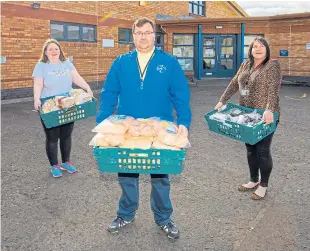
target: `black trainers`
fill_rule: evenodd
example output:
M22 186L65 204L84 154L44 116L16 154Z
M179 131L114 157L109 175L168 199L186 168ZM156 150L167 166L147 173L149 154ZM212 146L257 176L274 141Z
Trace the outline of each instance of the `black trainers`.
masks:
M167 234L168 238L172 239L176 239L180 237L180 233L176 225L173 221L170 221L168 224L160 226L161 229Z
M108 231L111 233L116 233L122 228L134 221L135 218L130 221L126 221L121 218L122 217L117 217L116 219L112 221L112 222L108 227Z

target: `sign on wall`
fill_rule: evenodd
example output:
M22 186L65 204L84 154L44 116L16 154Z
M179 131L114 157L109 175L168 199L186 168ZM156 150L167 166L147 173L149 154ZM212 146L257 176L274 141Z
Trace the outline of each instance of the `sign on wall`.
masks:
M286 56L287 58L288 54L288 50L280 50L280 56Z
M112 39L102 39L102 47L105 48L110 48L114 47L114 40Z
M6 57L5 56L1 56L1 64L5 64L6 62Z
M306 49L309 50L310 50L310 43L306 43Z

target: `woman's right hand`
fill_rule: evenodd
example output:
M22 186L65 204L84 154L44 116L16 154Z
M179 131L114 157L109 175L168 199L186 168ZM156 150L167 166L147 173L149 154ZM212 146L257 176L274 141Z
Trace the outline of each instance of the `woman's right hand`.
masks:
M224 103L220 102L214 107L214 111L215 110L221 111L221 109L223 105L223 104Z
M41 107L41 101L39 100L35 100L34 103L34 108L35 110L39 110Z

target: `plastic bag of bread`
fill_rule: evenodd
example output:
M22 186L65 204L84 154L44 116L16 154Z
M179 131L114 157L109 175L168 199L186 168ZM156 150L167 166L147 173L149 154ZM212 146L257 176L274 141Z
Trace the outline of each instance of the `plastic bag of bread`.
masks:
M162 121L161 123L162 127L159 132L158 135L157 139L162 143L171 146L173 146L181 148L186 148L190 147L190 143L189 142L188 137L185 136L177 133L178 132L178 128L174 123L167 121Z
M145 138L150 140L153 141L154 139L154 137L152 136L133 136L128 132L124 134L126 140L127 139L141 139Z
M158 149L162 149L177 150L181 150L181 148L180 147L172 146L167 145L161 142L157 139L155 139L152 145L152 148Z
M133 118L123 115L113 115L109 117L96 126L92 131L93 132L103 133L120 134L125 134L133 120Z
M71 107L75 105L74 98L72 97L64 97L59 99L58 100L58 104L60 108L67 108Z
M138 119L134 121L133 122L129 128L128 133L133 136L137 137L138 136L155 136L158 134L160 127L160 123L158 119L156 118L151 118L149 119Z
M83 89L72 89L69 93L70 96L75 98L77 96L81 94L86 93Z
M97 133L96 135L91 141L89 145L104 147L106 147L111 146L116 147L123 143L125 139L124 138L124 134L105 134Z
M84 103L92 100L92 96L88 93L84 92L82 93L77 95L73 97L74 99L74 103L77 105L82 104Z
M55 99L49 99L45 101L42 106L42 112L44 113L48 113L54 111L59 110L59 109L54 100Z
M55 96L54 99L55 104L60 108L62 108L60 104L61 103L61 99L65 98L66 97L68 96Z
M148 137L142 137L140 138L128 138L124 140L123 144L122 144L118 147L123 148L133 148L146 149L150 149L152 144L152 139Z
M186 148L190 146L188 138L185 136L180 134L168 132L162 131L158 134L158 139L160 142L170 146L175 146L181 148Z
M114 147L118 146L123 143L125 139L124 134L100 134L104 139L110 146L116 146Z
M89 145L92 146L107 147L109 147L109 145L105 139L104 135L102 135L98 133L99 134L96 134L90 142Z

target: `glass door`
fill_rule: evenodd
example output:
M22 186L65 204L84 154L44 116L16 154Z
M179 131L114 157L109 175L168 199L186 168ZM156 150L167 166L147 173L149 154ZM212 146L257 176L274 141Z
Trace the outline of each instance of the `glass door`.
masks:
M235 53L236 49L235 39L235 35L220 35L218 40L219 54L220 57L218 61L218 70L217 75L220 77L231 77L234 75L236 66L236 57Z
M235 74L236 70L236 40L235 35L204 35L202 39L203 44L202 47L202 77L231 77Z
M203 42L203 54L202 61L203 59L202 66L202 75L203 77L208 76L213 76L216 74L217 70L217 56L216 58L217 52L217 41L216 36L204 36L202 40Z

